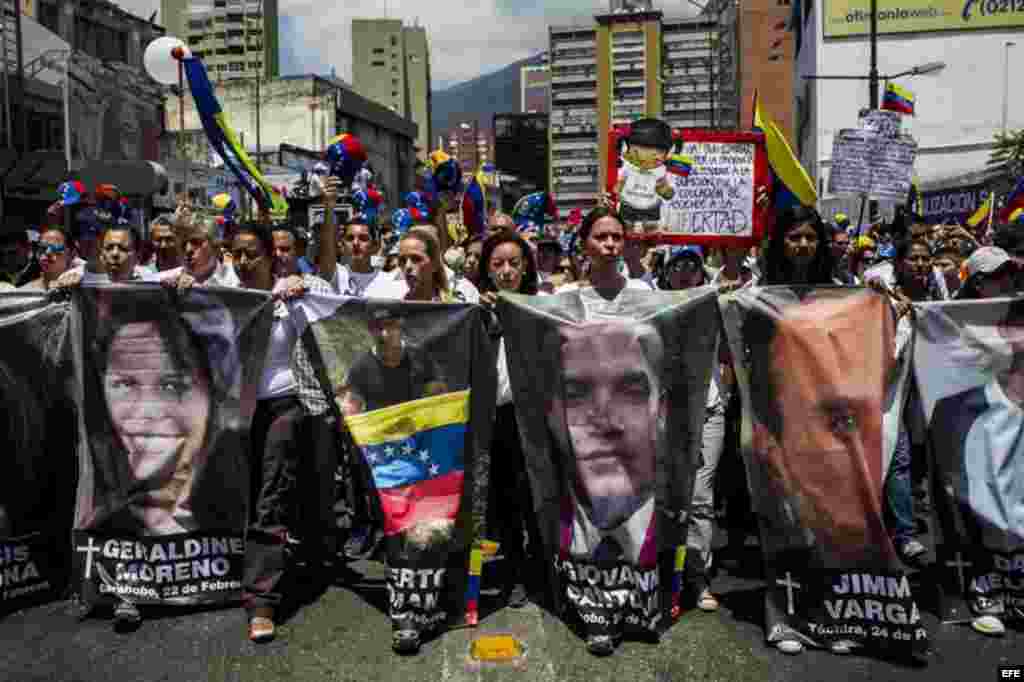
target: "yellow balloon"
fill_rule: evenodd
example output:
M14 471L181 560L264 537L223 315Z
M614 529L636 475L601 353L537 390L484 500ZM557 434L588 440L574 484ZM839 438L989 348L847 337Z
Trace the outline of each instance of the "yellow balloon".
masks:
M224 210L232 200L232 197L227 193L221 193L212 197L211 202L213 206L219 210Z

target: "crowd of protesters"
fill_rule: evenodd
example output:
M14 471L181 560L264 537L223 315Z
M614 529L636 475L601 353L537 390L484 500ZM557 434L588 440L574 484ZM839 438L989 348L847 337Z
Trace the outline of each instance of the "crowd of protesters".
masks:
M853 226L841 213L827 222L812 208L798 207L779 212L765 248L721 250L691 246L666 246L632 237L633 228L606 204L572 220L523 227L502 211L488 215L487 230L455 244L442 210L402 231L357 213L342 225L334 222L340 183L329 178L324 187L325 218L307 237L301 229L259 221L228 228L186 205L150 223L147 242L129 225L110 221L92 232L66 228L62 215L33 234L7 235L0 244L0 286L39 292L87 284L157 281L168 287L240 287L271 292L278 301L251 431L252 469L257 472L249 521L244 590L251 639L262 642L275 636L275 612L285 598L283 577L289 569L289 541L301 535L291 524L297 506L315 500L302 536L303 551L318 568L335 571L337 562L372 557L382 538L381 519L372 500L367 471L335 452L328 406L283 302L313 292L357 297L480 304L493 311L499 292L544 296L587 286L610 300L624 289L680 290L711 285L723 291L762 285L867 285L889 296L898 321L897 354L908 335L910 302L1006 296L1024 286L1024 226L986 224L976 231L957 225L931 225L910 212L899 211L893 220ZM739 449L740 404L726 344L722 342L707 398L702 447L703 463L696 476L688 543L698 558L698 582L691 587L699 610L718 610L712 579L722 561L711 552L716 520L724 517L729 543L721 558L736 557L756 529L751 520ZM500 319L492 315L491 332L498 341L498 390L491 479L512 482L493 495L490 529L503 548L505 568L501 587L509 605L517 608L542 595L539 540L513 406ZM928 513L921 430L902 424L885 491L888 528L902 560L912 567L927 554L920 539ZM114 613L120 626L137 624L143 616L135 605L124 601ZM395 649L416 650L416 633L395 633ZM975 618L978 631L992 633L998 628L983 617ZM787 640L778 649L795 654L803 645ZM345 473L340 491L332 487L337 467Z

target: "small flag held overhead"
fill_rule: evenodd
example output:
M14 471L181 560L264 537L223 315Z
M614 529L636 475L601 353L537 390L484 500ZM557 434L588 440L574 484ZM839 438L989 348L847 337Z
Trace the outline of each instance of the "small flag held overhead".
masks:
M895 83L889 82L886 86L881 107L880 109L894 111L902 114L914 116L915 112L915 95L909 90L900 86Z

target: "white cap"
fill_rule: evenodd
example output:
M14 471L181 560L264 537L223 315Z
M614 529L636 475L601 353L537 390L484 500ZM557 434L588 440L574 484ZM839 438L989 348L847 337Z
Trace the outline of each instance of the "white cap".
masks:
M967 272L968 278L981 274L987 275L995 272L1005 265L1013 261L1007 252L1000 247L986 246L977 249L973 253L967 260L965 264Z

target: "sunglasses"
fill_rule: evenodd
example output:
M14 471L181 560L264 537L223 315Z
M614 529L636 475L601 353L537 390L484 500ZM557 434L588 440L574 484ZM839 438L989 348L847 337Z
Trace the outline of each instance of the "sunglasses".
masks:
M40 244L38 248L39 250L39 255L56 255L63 254L66 250L66 246L62 244Z

